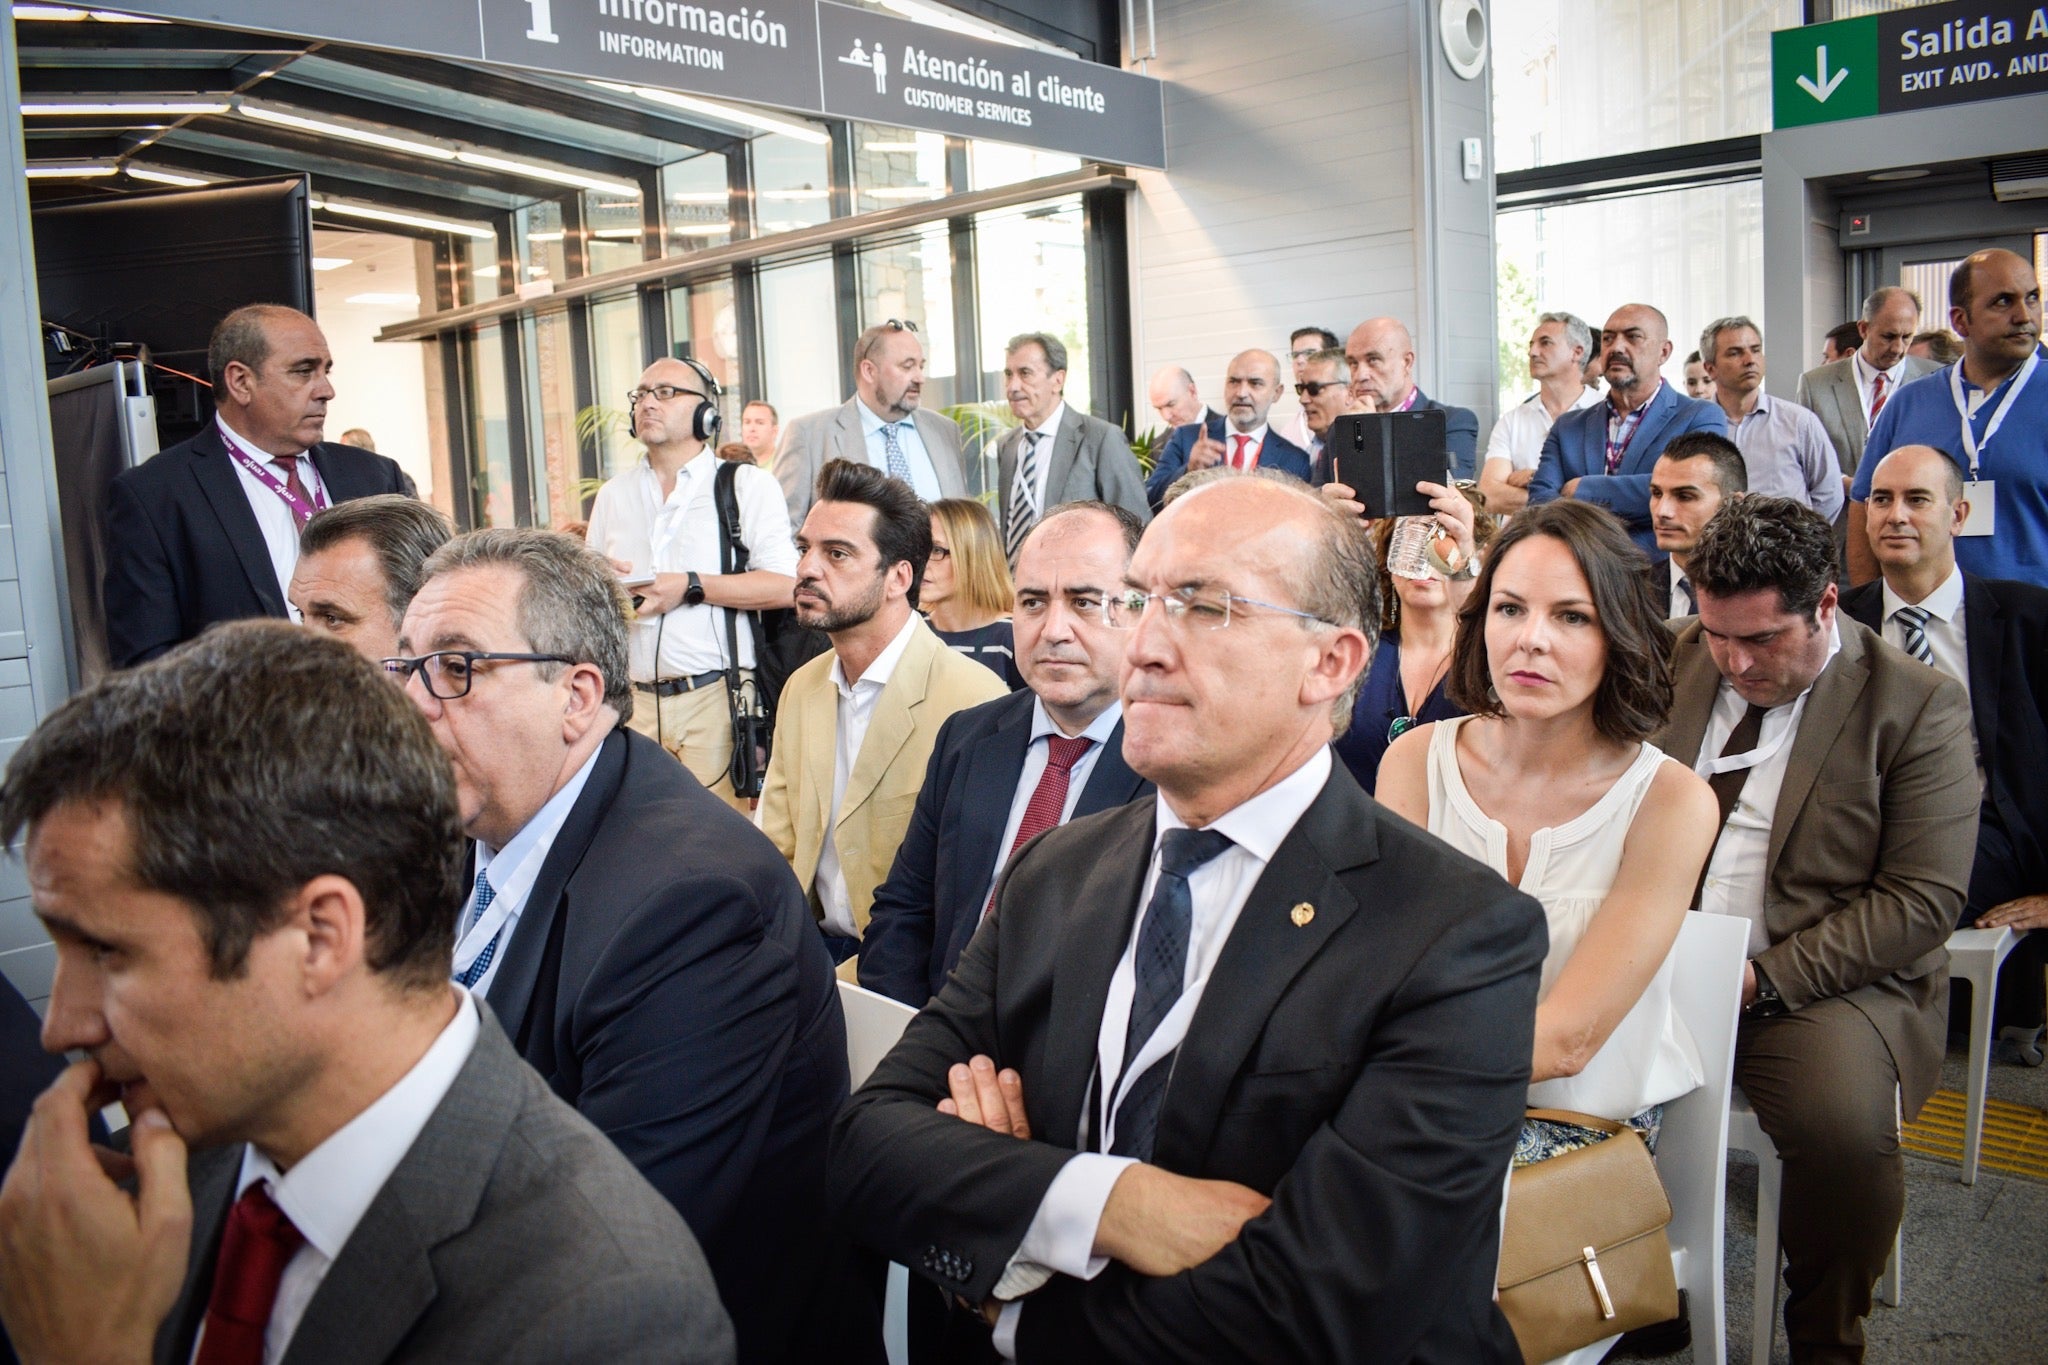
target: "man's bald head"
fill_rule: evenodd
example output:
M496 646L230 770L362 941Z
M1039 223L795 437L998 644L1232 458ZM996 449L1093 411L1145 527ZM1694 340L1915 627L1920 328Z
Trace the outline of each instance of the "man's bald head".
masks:
M1952 272L1950 284L1951 322L1964 341L1966 376L1975 382L2001 378L2017 369L2039 345L2043 319L2040 285L2030 260L1998 247L1970 254Z
M1381 411L1391 410L1403 403L1414 382L1414 347L1412 335L1407 325L1392 317L1374 317L1356 325L1343 348L1351 369L1353 396L1371 402Z
M1920 588L1907 599L1917 602L1923 593L1940 585L1954 568L1953 540L1967 516L1962 475L1958 465L1941 450L1927 445L1908 445L1893 449L1873 467L1866 509L1866 531L1873 554L1887 580L1898 585L1911 577Z
M1148 401L1167 426L1182 426L1196 421L1201 414L1203 406L1191 374L1183 366L1167 365L1155 371L1148 385Z

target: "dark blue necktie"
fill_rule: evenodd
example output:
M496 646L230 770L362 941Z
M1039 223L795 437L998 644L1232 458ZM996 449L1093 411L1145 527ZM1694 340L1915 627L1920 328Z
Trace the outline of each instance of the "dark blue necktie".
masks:
M455 975L456 982L467 989L475 986L485 973L494 957L504 932L503 925L480 952L467 969ZM477 876L473 911L470 920L470 928L480 919L495 897L495 889L491 886L485 873L480 870Z
M1119 1080L1127 1074L1135 1058L1183 993L1191 932L1192 904L1188 876L1232 845L1230 838L1212 830L1175 829L1167 832L1162 839L1160 870L1140 932L1135 955L1136 983ZM1115 1111L1115 1135L1110 1154L1150 1160L1161 1104L1177 1050L1155 1060L1129 1087Z

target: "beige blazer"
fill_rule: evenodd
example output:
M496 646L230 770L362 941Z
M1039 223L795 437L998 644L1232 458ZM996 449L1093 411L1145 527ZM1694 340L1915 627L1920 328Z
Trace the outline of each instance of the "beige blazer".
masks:
M1854 477L1867 440L1869 423L1856 382L1852 356L1804 372L1797 387L1796 403L1815 412L1836 451L1843 476ZM1933 361L1908 355L1903 365L1901 385L1941 368Z
M1842 649L1814 684L1791 751L1771 827L1764 924L1771 946L1755 959L1791 1009L1831 996L1845 996L1872 1020L1898 1063L1906 1115L1915 1113L1937 1086L1946 1037L1947 938L1958 920L1973 863L1980 796L1973 760L1968 699L1960 684L1885 643L1863 626L1838 613ZM1673 653L1675 695L1669 723L1653 743L1689 767L1696 761L1721 679L1697 621L1680 632Z
M949 648L920 620L879 699L842 799L834 837L856 926L865 931L875 890L887 875L906 831L940 727L955 712L1007 695L1008 689L992 669ZM815 879L831 803L836 751L837 693L830 676L835 656L829 651L805 664L787 681L778 706L772 751L758 815L759 825L791 863L816 913Z

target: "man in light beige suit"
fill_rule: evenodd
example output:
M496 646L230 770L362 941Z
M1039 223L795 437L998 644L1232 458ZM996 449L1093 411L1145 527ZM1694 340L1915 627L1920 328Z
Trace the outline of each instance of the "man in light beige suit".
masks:
M931 544L929 508L903 483L864 464L834 460L824 467L800 533L794 606L801 624L828 634L833 647L792 674L781 695L758 822L794 869L817 914L827 947L848 980L877 886L886 878L910 819L940 727L953 713L1007 694L1005 683L990 669L944 646L914 609Z
M1908 289L1893 286L1877 289L1865 299L1858 324L1863 344L1848 356L1805 372L1798 383L1796 402L1818 416L1837 454L1843 477L1853 478L1872 424L1898 386L1939 368L1933 361L1909 355L1907 349L1922 316L1918 298Z
M1785 1320L1794 1362L1862 1360L1862 1320L1897 1230L1905 1201L1897 1116L1913 1116L1937 1086L1945 1043L1948 985L1946 939L1962 906L1973 860L1979 791L1972 755L1969 703L1961 686L1838 613L1834 533L1820 516L1790 499L1752 495L1728 501L1701 532L1687 565L1700 613L1673 647L1674 698L1668 728L1653 742L1709 779L1721 803L1723 827L1704 874L1699 909L1748 918L1752 930L1734 1072L1785 1164L1781 1232L1788 1263Z

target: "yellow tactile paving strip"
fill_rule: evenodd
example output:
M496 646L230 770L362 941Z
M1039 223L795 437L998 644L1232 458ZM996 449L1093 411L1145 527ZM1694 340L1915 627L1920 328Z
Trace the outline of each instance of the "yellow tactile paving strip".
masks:
M1987 1098L1985 1108L1980 1168L2048 1181L2048 1113L2032 1107ZM1963 1150L1966 1100L1963 1094L1945 1089L1935 1092L1916 1120L1902 1125L1901 1147L1916 1154L1960 1164Z

